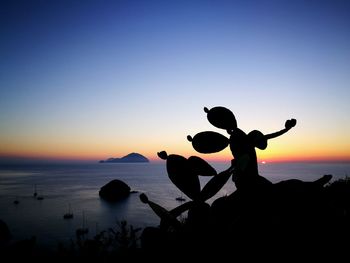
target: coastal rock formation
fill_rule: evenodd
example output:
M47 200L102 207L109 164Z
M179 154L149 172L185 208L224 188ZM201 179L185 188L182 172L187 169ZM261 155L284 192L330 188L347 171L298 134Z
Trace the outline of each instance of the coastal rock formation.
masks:
M115 202L119 200L123 199L129 196L130 192L130 187L124 182L120 180L116 179L111 181L102 187L101 188L99 192L99 196L103 199L109 202Z
M102 160L98 162L100 163L142 163L149 162L149 160L144 156L138 153L131 153L121 158L110 158L106 160Z

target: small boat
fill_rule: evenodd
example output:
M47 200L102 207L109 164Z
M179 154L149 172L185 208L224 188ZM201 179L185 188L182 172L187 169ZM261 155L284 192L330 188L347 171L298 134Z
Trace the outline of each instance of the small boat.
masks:
M187 200L183 197L181 196L174 199L177 199L175 200L182 202L186 201Z
M19 201L17 196L16 199L12 202L16 205L19 204Z
M37 197L37 193L36 184L34 186L34 190L33 197Z
M42 195L38 195L37 198L36 196L37 200L43 200L44 198L45 197L41 194Z
M69 213L65 213L67 214L64 214L63 218L65 219L69 219L73 218L73 214Z
M69 205L68 212L63 215L63 218L66 219L72 219L73 217L73 213L71 211L71 207L69 203Z

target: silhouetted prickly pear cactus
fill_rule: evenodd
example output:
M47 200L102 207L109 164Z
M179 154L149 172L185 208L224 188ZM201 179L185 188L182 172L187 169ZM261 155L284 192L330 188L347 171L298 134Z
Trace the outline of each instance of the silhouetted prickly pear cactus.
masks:
M207 114L207 118L210 123L215 127L227 130L231 130L237 128L237 123L234 114L228 109L224 107L219 106L217 107L211 108L210 110L206 107L205 106L204 110Z
M143 203L147 203L152 209L161 219L161 226L178 228L182 225L176 218L188 210L188 217L191 221L193 223L200 220L207 213L209 205L205 202L216 194L224 185L228 180L232 172L232 167L218 174L212 166L200 157L192 156L187 159L181 155L171 154L169 155L164 151L158 153L158 155L161 159L166 160L166 166L169 179L186 195L192 200L185 203L169 211L157 204L149 200L145 194L141 194L140 198ZM213 176L201 190L199 178L198 176Z
M206 253L211 250L216 257L218 251L224 253L234 248L235 252L244 251L245 255L247 247L253 251L270 251L272 247L289 244L295 253L295 244L301 243L300 250L304 253L311 244L316 244L315 248L322 244L327 244L329 240L343 239L350 231L348 221L348 217L343 208L325 199L328 195L323 186L331 180L332 175L326 175L312 182L305 182L298 179L292 179L273 183L259 174L257 156L254 148L265 149L269 140L284 134L296 125L296 119L290 119L286 121L283 129L269 134L264 134L257 130L246 133L238 127L234 114L229 110L223 107L215 107L211 109L204 108L208 121L217 128L223 129L228 133L228 137L213 131L204 131L187 137L196 151L207 154L221 151L229 146L233 157L230 168L219 173L204 160L194 155L188 158L174 154L169 155L164 151L158 153L159 157L166 161L167 172L170 180L191 200L176 207L172 210L168 210L149 200L145 194L140 195L141 201L149 205L160 218L160 228L150 228L144 232L143 238L146 248L156 244L154 252L158 252L168 244L175 249L171 255L191 251L197 256L197 251ZM237 189L232 194L215 199L210 206L206 201L213 197L225 184L231 175ZM201 188L199 176L211 176L210 180ZM180 221L176 218L186 211L188 216L186 221ZM260 238L270 236L272 240L276 240L273 246ZM329 224L341 226L335 232L329 231ZM212 245L217 249L212 250ZM196 245L199 249L193 249Z

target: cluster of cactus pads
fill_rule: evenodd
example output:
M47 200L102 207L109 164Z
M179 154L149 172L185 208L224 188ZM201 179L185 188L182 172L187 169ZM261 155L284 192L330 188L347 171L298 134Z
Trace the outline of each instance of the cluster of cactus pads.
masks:
M161 219L161 226L164 227L180 228L183 224L176 218L185 212L188 211L188 220L192 221L200 217L209 210L209 205L205 202L212 197L223 187L230 177L232 173L232 167L218 174L213 167L200 157L192 156L187 159L181 155L171 154L169 155L164 151L158 153L158 156L162 159L166 160L166 165L169 178L184 194L188 196L191 200L184 203L169 211L157 204L149 200L144 193L140 195L141 201L148 204L152 209ZM199 176L210 176L212 177L207 183L201 190Z
M168 155L166 151L162 151L157 153L161 159L166 160L166 165L168 176L174 185L187 196L190 200L169 211L157 204L149 200L144 193L139 196L143 203L147 203L160 218L162 228L173 228L178 229L182 227L184 223L179 221L177 218L184 213L188 211L186 223L197 224L201 224L204 219L209 212L210 206L206 201L216 195L226 183L232 174L234 170L233 166L219 173L207 162L203 159L197 156L191 156L188 158L175 154ZM219 133L208 131L197 133L192 139L191 135L187 137L188 141L192 142L194 149L201 153L211 153L220 151L229 145L229 139ZM210 110L204 108L210 123L216 127L228 130L236 128L236 121L232 112L224 107L215 107ZM213 177L201 188L199 176L208 176Z
M302 249L313 247L318 249L328 247L326 241L343 236L343 228L350 234L350 227L339 223L350 217L342 215L342 209L333 202L334 198L325 186L331 179L333 175L325 175L315 181L307 182L296 179L290 179L274 183L259 175L255 148L266 149L268 140L284 134L297 124L295 119L287 120L283 129L273 133L265 135L258 130L254 130L247 134L238 128L234 114L229 110L223 107L215 107L211 109L204 108L208 121L215 127L224 130L228 133L228 137L213 131L203 131L187 138L197 152L207 154L218 152L229 146L233 157L229 168L218 173L211 165L201 158L196 156L185 157L174 154L168 154L164 151L158 153L159 158L166 160L167 173L172 183L191 200L169 210L152 201L144 193L139 196L142 202L148 204L151 208L160 218L160 227L149 227L144 229L141 238L142 247L155 249L172 248L177 252L186 248L192 251L195 245L200 251L216 248L225 251L234 248L236 252L246 250L259 250L262 246L266 252L270 245L279 249L294 248L295 244ZM231 177L237 189L232 193L218 198L209 205L208 200L216 195ZM203 187L201 187L199 176L211 177ZM335 231L325 227L328 223L339 227ZM187 211L186 221L178 219ZM266 243L265 237L269 237L272 243Z

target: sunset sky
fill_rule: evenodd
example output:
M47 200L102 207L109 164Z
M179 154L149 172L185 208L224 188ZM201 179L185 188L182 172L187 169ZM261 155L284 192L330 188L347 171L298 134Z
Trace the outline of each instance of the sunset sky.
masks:
M283 129L286 119L297 118L298 124L290 132L270 142L266 151L257 151L259 159L268 161L287 160L350 160L350 1L219 1L165 1L63 1L17 1L0 2L0 155L1 159L14 158L96 160L123 156L131 152L138 152L153 160L158 160L156 153L161 150L186 156L197 155L213 160L230 160L232 156L228 149L216 154L198 155L185 137L206 130L227 133L214 127L207 121L203 107L225 106L234 112L240 129L247 132L257 129L266 134Z

